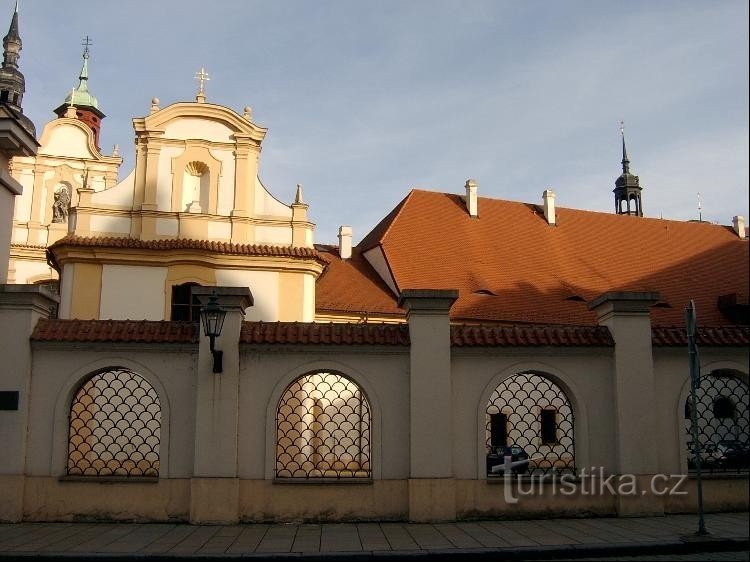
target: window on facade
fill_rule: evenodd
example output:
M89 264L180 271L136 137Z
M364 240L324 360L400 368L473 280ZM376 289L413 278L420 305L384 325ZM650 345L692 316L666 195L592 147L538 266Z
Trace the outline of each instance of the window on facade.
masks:
M201 286L196 283L187 283L179 285L172 286L171 307L171 311L170 320L197 322L200 320L200 311L201 305L199 299L192 292L193 287Z
M503 413L490 414L490 445L494 448L507 446L507 416Z
M721 419L734 418L736 410L734 403L729 397L721 396L716 398L713 404L713 413L715 417Z
M574 413L570 402L564 391L550 379L540 374L532 373L519 373L502 381L492 394L486 408L486 433L487 469L488 475L503 475L496 470L503 462L503 456L511 455L514 473L575 473ZM504 421L504 451L497 451L496 436L503 435L500 426L503 419Z
M276 478L315 478L371 478L371 411L367 398L357 384L343 375L326 372L318 372L300 377L286 389L279 403L276 416Z
M70 415L67 474L73 476L91 476L158 477L160 464L159 456L161 419L160 403L156 391L143 377L126 369L112 368L93 374L78 390L71 404Z
M553 409L543 409L540 413L540 436L543 444L553 444L557 443L557 412Z
M718 371L701 377L696 392L696 409L695 414L702 469L711 472L747 471L750 467L750 430L749 407L750 392L746 383L730 371ZM697 469L697 454L692 451L693 435L692 418L687 417L683 420L688 447L686 451L688 470ZM685 406L686 412L689 411L691 398L687 396Z

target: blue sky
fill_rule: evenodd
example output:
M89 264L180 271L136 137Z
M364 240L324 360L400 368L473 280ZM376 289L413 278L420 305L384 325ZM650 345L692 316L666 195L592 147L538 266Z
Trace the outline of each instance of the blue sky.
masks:
M604 1L348 1L144 0L80 2L21 0L20 26L23 43L21 67L28 81L24 109L40 130L76 82L81 63L81 38L92 36L89 85L105 114L100 145L107 154L116 142L125 158L121 178L134 166L132 117L147 115L152 96L163 104L193 99L197 88L194 74L203 65L212 77L207 86L207 100L236 109L252 105L256 123L269 128L261 158L260 176L274 196L291 203L296 183L302 183L319 242L334 242L338 224L351 224L358 241L413 187L461 194L466 178L476 178L481 196L540 203L542 190L552 187L561 206L610 212L614 208L612 189L620 170L619 120L624 119L632 171L641 177L645 215L683 220L697 218L697 192L702 193L703 219L728 225L735 214L748 215L748 1ZM2 1L8 22L14 3Z

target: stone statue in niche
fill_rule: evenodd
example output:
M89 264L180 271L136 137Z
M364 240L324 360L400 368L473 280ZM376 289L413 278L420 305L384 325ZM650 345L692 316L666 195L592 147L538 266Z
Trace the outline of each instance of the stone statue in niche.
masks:
M52 208L53 214L52 223L67 223L70 203L70 195L67 186L63 185L56 189L54 195L54 200Z

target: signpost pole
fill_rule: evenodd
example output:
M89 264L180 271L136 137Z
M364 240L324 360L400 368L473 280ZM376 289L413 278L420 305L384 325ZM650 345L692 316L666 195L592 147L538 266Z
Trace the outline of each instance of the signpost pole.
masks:
M699 522L696 535L702 536L709 534L705 526L703 499L702 476L701 466L702 462L701 455L702 448L699 439L699 431L697 419L697 394L700 384L700 374L696 336L696 315L695 304L692 299L686 309L686 323L688 344L689 364L691 383L691 418L692 440L692 453L696 468Z

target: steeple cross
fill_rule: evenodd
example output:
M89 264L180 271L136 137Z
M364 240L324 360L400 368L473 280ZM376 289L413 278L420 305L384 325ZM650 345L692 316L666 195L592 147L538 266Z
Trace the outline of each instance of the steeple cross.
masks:
M199 88L198 95L205 95L205 82L210 80L209 74L205 70L203 66L200 71L195 74L195 79L199 80Z
M84 46L84 57L87 57L89 53L89 47L94 43L88 35L86 35L81 44Z

